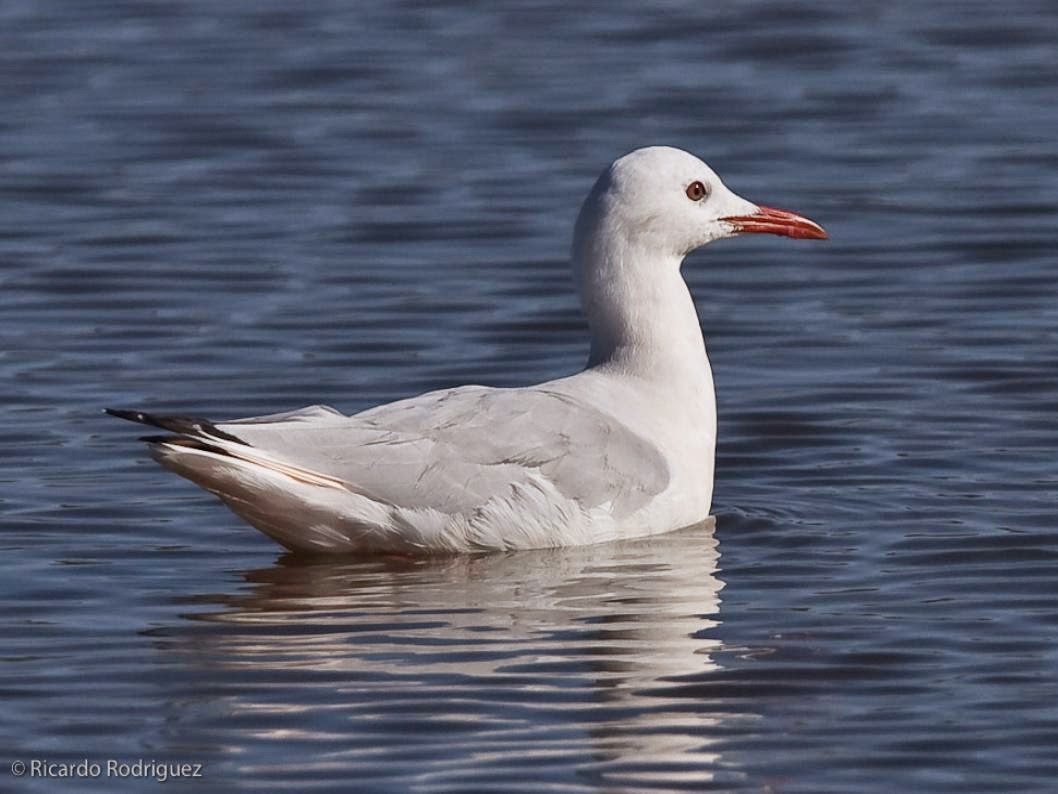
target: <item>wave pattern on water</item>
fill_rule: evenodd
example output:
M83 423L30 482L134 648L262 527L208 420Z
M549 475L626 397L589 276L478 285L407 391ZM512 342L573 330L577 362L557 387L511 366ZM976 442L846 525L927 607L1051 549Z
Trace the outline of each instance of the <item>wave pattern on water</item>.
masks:
M347 790L351 780L371 791L1047 791L1058 774L1056 451L1058 447L1058 269L1054 268L1058 103L1053 3L963 5L744 2L726 5L616 3L589 15L552 2L491 4L208 2L56 4L15 0L0 7L0 397L4 649L0 657L0 745L15 758L166 758L206 762L203 790ZM739 193L820 219L832 234L825 246L747 239L717 243L685 263L713 360L721 416L715 524L661 538L604 547L420 563L292 560L195 489L157 469L100 408L134 406L221 417L258 414L324 401L348 411L464 381L516 386L580 368L587 344L565 259L574 212L601 166L646 143L672 143L702 154ZM107 790L143 790L137 781L107 781ZM20 790L49 791L49 781L23 779Z

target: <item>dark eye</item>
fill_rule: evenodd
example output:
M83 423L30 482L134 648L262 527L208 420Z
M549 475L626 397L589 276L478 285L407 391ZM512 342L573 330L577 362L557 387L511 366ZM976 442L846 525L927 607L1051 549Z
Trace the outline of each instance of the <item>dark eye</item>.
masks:
M700 181L693 181L686 189L686 196L693 201L700 201L708 195L708 191L705 185Z

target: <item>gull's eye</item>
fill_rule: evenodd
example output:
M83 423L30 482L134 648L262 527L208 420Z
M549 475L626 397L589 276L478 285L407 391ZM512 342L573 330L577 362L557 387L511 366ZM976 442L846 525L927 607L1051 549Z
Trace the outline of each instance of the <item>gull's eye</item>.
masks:
M687 197L693 201L700 201L708 195L708 190L704 184L700 181L693 181L685 190Z

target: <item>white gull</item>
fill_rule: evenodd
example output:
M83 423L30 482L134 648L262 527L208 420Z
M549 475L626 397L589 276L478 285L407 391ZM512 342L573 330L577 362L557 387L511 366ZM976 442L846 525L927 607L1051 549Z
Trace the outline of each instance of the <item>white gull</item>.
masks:
M695 307L679 268L688 253L714 240L744 233L768 233L797 238L825 239L823 228L799 215L754 204L732 193L706 164L684 150L649 146L618 159L600 175L580 211L574 231L572 263L591 334L591 354L585 371L534 386L504 389L472 385L427 393L348 416L324 406L225 422L124 411L108 412L174 433L146 438L157 461L220 497L239 516L292 551L427 554L579 545L672 531L707 519L711 507L716 434L716 412L712 375Z

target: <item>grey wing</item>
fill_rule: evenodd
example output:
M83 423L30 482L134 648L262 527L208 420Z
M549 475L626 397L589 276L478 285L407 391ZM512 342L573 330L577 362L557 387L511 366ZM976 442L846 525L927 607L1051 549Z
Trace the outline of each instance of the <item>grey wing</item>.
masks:
M232 425L261 425L291 423L322 423L348 420L350 418L330 406L314 405L299 409L273 414L227 421L223 424Z
M656 447L607 414L572 397L541 388L499 389L470 386L427 394L372 409L348 418L321 406L283 414L218 424L218 428L287 462L350 484L359 492L390 505L465 514L531 480L542 476L564 495L587 509L609 503L617 516L634 511L667 486L670 472Z

